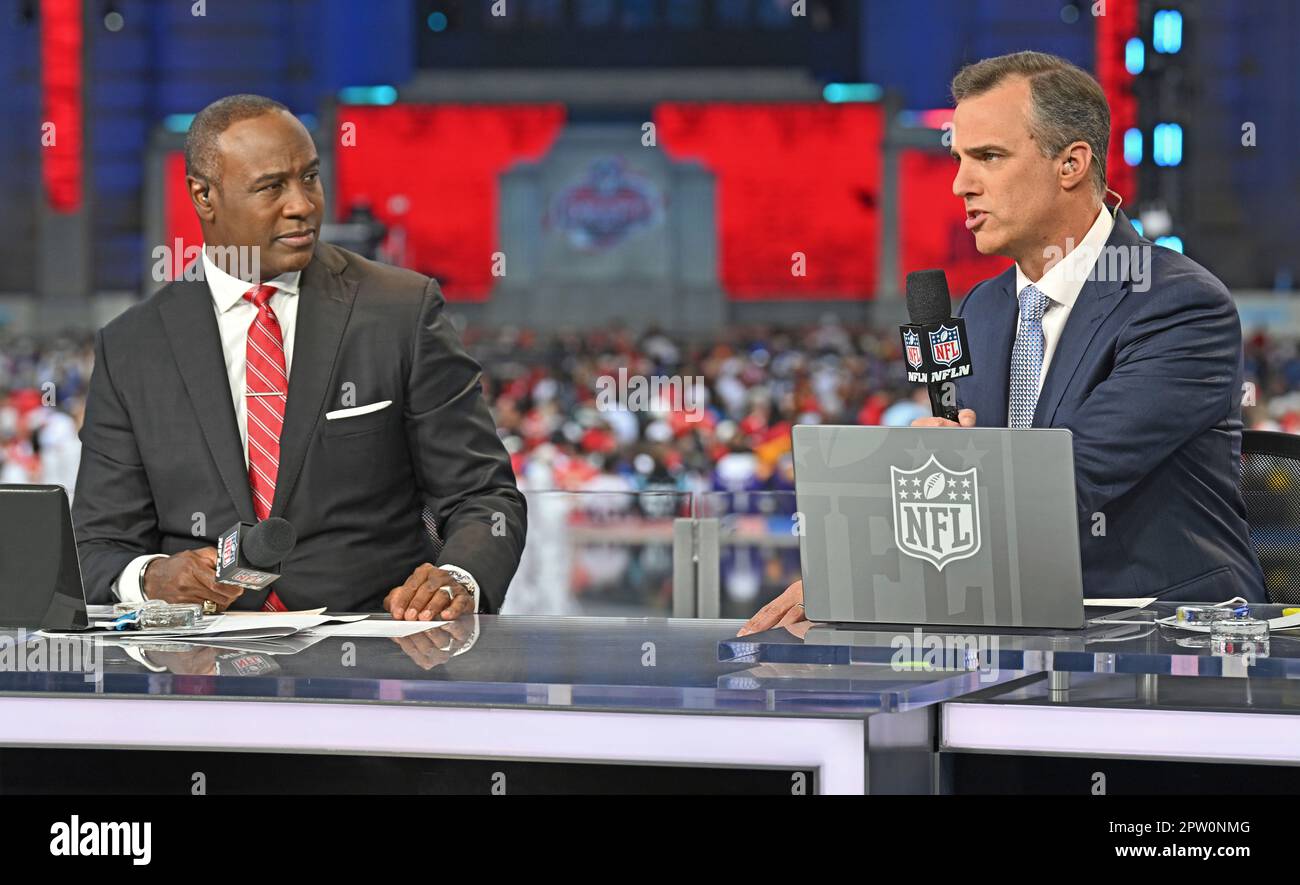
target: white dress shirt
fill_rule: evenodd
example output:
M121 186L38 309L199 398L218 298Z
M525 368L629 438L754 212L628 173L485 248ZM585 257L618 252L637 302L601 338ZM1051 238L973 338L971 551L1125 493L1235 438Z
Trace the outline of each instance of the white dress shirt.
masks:
M1070 313L1079 294L1109 237L1115 220L1110 211L1103 205L1092 225L1081 241L1036 281L1031 281L1017 262L1016 269L1016 296L1031 282L1049 299L1042 321L1044 340L1044 352L1039 381L1040 392Z
M209 259L205 246L202 255L204 273L212 298L241 444L244 450L246 469L248 465L247 415L245 389L247 338L249 329L258 314L257 306L243 296L255 286L223 271ZM299 300L300 271L293 271L268 280L264 283L277 289L268 302L275 314L281 330L287 379L291 377L294 337ZM135 558L123 569L114 587L118 600L136 602L144 600L140 588L140 574L146 562L165 554L147 554ZM479 587L471 575L463 569L449 564L440 567L450 572L469 587L475 598L474 612L479 611Z

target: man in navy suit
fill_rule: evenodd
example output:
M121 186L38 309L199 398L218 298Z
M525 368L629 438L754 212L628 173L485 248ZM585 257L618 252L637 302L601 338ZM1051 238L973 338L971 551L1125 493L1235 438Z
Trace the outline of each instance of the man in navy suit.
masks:
M1262 575L1249 541L1240 488L1242 353L1239 317L1225 285L1194 261L1140 237L1122 212L1106 208L1105 155L1111 131L1104 93L1088 73L1054 56L1024 51L971 64L954 78L953 155L958 164L952 191L965 202L968 226L981 253L1009 256L1016 266L972 289L957 312L964 317L977 372L958 384L959 424L931 416L914 422L920 426L1055 427L1072 431L1085 594L1090 597L1157 597L1179 601L1265 600ZM802 584L798 581L746 623L741 635L802 620Z

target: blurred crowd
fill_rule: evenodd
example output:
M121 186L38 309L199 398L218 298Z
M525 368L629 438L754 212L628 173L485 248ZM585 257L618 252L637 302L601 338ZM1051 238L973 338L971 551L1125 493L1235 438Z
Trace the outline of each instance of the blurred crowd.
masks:
M795 423L856 423L904 425L928 410L927 394L906 384L897 334L850 326L828 319L807 328L731 327L704 340L691 341L657 331L636 334L622 329L547 335L514 328L467 332L467 345L484 366L485 384L501 433L525 487L591 491L719 492L729 494L732 513L759 507L760 497L745 505L744 492L794 490L790 430ZM641 402L612 403L599 392L610 386L650 388L670 378L678 386Z
M1295 433L1300 433L1300 341L1293 337L1270 336L1264 329L1245 330L1244 353L1246 388L1243 392L1243 420L1247 428Z
M744 497L747 491L790 491L793 487L790 429L796 423L832 423L906 426L931 410L923 387L906 383L898 330L849 325L827 318L814 326L730 328L695 343L654 331L640 335L613 328L596 334L545 335L509 328L467 334L467 340L485 368L485 380L500 429L516 463L516 472L528 487L579 490L667 490L720 493L727 512L762 512L763 496ZM1246 330L1244 416L1246 427L1300 433L1300 339L1273 337L1262 330ZM633 412L599 408L597 379L616 376L623 366L629 375L701 378L703 413L693 422L691 410L669 401L658 408ZM791 496L769 496L791 504Z
M0 483L51 483L64 485L71 492L74 486L80 455L79 432L82 420L85 394L93 364L93 337L88 335L68 335L37 338L0 334Z
M464 343L484 367L484 389L522 485L531 490L663 492L661 507L676 511L688 493L715 492L726 496L730 512L761 512L761 506L745 504L746 492L793 490L790 430L795 423L906 424L930 411L924 389L905 382L897 330L848 325L830 318L804 327L731 327L706 339L692 340L655 331L637 334L617 327L594 332L545 334L519 328L465 329ZM77 435L93 359L93 338L87 334L37 338L0 335L0 483L51 482L73 488L80 451ZM1246 330L1244 414L1247 427L1300 433L1300 340ZM674 378L680 386L626 408L599 395L603 387L634 384Z

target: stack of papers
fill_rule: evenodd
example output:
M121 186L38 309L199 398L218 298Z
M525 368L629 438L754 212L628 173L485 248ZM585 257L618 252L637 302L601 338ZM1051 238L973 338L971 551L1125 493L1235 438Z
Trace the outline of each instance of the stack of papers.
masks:
M246 642L310 638L304 647L326 638L359 637L401 638L444 626L451 622L374 619L365 614L345 615L327 615L324 608L294 612L232 612L204 617L197 627L185 629L114 630L112 606L87 606L91 629L79 631L40 631L43 635L54 636L74 635L84 637L109 638L117 642L185 642L207 645L228 645L244 648ZM290 648L301 643L283 643Z

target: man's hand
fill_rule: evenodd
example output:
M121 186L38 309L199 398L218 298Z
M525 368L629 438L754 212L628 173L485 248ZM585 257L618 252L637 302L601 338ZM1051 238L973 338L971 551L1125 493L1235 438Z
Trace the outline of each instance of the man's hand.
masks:
M215 575L217 552L215 547L190 550L148 562L144 576L144 591L146 599L164 601L170 603L202 603L209 600L215 603L219 611L224 611L240 597L244 591L241 587L217 582Z
M443 627L431 627L423 632L404 637L394 637L392 641L397 644L408 657L423 669L428 670L440 665L451 659L455 653L465 646L472 633L471 621L455 621Z
M802 579L791 584L781 595L763 607L738 631L737 636L742 636L767 630L779 626L784 626L805 620L803 601L803 592Z
M911 426L918 427L976 427L976 416L974 411L969 409L961 409L958 414L959 422L955 422L939 417L925 417L914 420Z
M417 567L402 586L392 589L385 597L383 604L396 620L420 620L429 621L440 615L442 620L451 620L474 611L474 598L472 592L451 575L427 562Z

